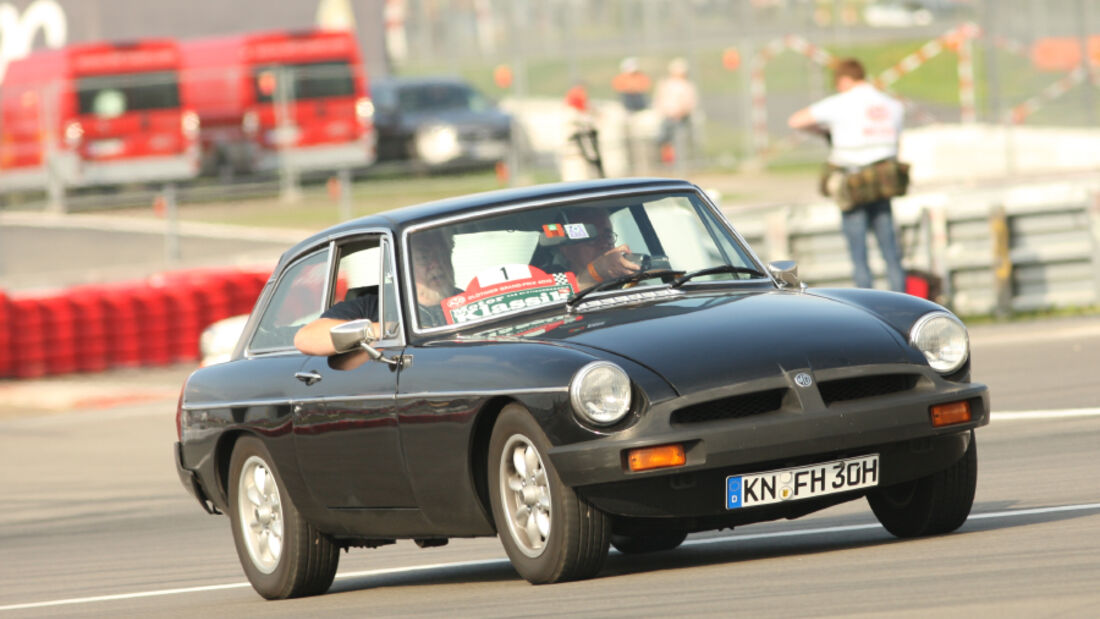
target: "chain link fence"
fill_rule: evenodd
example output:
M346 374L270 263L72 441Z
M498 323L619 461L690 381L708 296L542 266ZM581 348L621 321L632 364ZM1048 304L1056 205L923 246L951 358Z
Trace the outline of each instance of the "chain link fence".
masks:
M840 56L858 56L879 83L907 102L909 127L941 123L1091 127L1099 115L1096 89L1100 79L1100 6L1092 0L926 0L922 2L771 0L411 0L387 3L387 46L393 71L404 74L446 73L465 77L498 98L561 98L574 83L584 82L595 99L615 100L611 84L623 57L637 57L643 69L657 80L674 57L685 58L701 94L696 130L700 145L693 166L728 167L753 159L767 163L820 161L825 145L793 137L784 122L790 113L831 92L828 59ZM505 65L513 78L505 87L492 78Z

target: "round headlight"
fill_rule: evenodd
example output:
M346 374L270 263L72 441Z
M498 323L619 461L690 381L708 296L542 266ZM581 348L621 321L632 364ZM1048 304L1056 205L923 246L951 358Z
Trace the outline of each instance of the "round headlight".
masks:
M631 399L631 383L624 370L612 363L604 361L596 361L588 364L581 368L573 378L570 388L571 401L578 414L584 419L596 425L610 425L622 419L630 409Z
M459 156L460 150L457 131L454 127L447 125L433 125L419 131L416 137L416 151L424 162L435 165L444 163Z
M945 374L953 372L963 365L968 358L969 346L967 330L960 320L947 312L933 312L921 317L912 327L910 333L910 344L923 354L931 367L938 372Z

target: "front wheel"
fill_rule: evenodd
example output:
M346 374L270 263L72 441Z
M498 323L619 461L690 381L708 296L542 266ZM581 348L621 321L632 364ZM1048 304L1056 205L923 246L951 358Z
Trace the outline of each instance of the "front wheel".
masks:
M599 572L608 553L611 523L607 516L586 502L560 480L548 457L549 441L531 415L521 406L512 403L502 411L493 429L489 449L489 487L493 516L501 542L514 567L521 576L533 584L543 584L590 578Z
M968 448L962 458L946 469L915 480L877 489L868 495L868 501L877 519L893 535L903 538L942 534L956 530L965 522L971 510L975 493L977 477L976 438L971 430Z
M234 448L230 465L229 489L230 515L236 549L243 568L254 589L266 599L282 599L320 594L327 591L334 579L339 559L339 549L329 538L304 521L290 499L268 451L261 441L253 437L243 437Z

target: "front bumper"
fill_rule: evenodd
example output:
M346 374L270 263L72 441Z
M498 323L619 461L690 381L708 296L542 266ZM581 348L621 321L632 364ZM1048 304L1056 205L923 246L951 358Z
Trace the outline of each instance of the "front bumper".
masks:
M629 431L596 440L552 448L549 455L562 480L604 512L631 517L677 518L726 517L736 512L760 513L775 512L777 517L788 516L813 502L795 502L781 506L727 510L723 499L726 476L784 468L873 453L880 453L881 487L911 480L945 469L961 457L969 444L971 430L989 422L989 393L983 384L965 384L937 390L881 397L842 406L783 410L742 418L686 425L669 425L668 410L651 410L646 416L658 418ZM631 473L626 465L628 451L635 448L680 442L685 448L687 460L684 466ZM969 422L938 428L931 426L929 407L963 400L969 402L973 416ZM845 499L842 494L815 501L825 507ZM769 518L745 518L748 522Z

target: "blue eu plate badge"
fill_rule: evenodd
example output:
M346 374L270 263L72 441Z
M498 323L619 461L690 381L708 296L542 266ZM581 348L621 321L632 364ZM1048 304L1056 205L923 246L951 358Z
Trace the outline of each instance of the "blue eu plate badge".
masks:
M736 509L742 506L741 496L742 486L742 476L732 476L727 478L726 482L727 488L727 509Z

